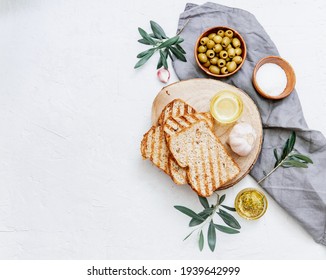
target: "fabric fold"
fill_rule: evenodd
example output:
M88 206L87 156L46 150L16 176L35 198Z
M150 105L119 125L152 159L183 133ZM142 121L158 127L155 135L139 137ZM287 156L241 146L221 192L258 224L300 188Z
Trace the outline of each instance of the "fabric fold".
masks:
M180 36L186 40L182 45L186 52L187 63L174 59L173 66L176 74L181 81L193 78L210 78L197 65L193 53L193 49L198 36L205 30L213 26L228 26L237 30L243 37L247 46L247 57L241 69L235 75L219 80L233 85L243 90L250 95L259 109L262 119L264 131L264 137L262 151L257 162L250 174L258 181L264 176L264 171L272 170L274 163L273 149L282 147L292 131L296 131L297 139L295 147L300 153L308 155L315 163L304 170L297 168L279 169L262 184L263 188L273 197L275 201L291 215L309 232L316 242L326 245L326 171L326 140L322 133L308 129L297 93L295 89L290 96L280 101L276 101L265 99L258 94L253 87L251 78L255 65L261 58L272 55L279 56L277 48L261 25L252 14L244 10L208 2L202 5L188 3L179 18L178 31L183 28Z

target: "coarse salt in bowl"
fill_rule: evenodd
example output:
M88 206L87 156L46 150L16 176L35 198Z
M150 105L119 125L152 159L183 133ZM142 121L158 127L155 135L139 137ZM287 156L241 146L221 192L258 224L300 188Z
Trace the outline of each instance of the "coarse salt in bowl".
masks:
M290 64L282 58L277 56L269 56L260 60L256 65L253 72L253 76L252 80L255 88L259 94L266 98L276 100L284 98L291 94L295 87L296 79L294 71Z

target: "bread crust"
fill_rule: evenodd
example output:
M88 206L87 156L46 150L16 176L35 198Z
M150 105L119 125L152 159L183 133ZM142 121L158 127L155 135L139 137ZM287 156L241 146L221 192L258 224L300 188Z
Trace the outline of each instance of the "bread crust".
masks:
M148 132L144 134L143 138L141 142L141 152L143 159L150 159L153 163L155 165L165 172L166 174L170 175L169 164L169 157L170 153L168 149L163 130L161 126L152 126Z
M186 169L181 167L177 162L171 154L169 157L169 168L171 177L175 184L180 185L184 185L188 183L188 179Z
M170 116L175 117L187 114L195 113L196 111L195 109L182 100L180 99L175 99L169 103L164 107L160 116L158 120L158 125L164 125L165 122L167 118L172 117Z

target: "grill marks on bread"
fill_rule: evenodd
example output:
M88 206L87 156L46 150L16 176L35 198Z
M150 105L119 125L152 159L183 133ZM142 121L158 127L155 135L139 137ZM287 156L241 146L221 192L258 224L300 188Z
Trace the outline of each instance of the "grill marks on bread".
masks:
M201 120L206 120L209 125L210 128L213 129L213 120L211 114L207 112L208 113L196 113L178 116L179 117L169 117L165 122L163 126L163 129L165 133L165 135L167 139L168 140L170 136L175 134L183 129L188 127L192 124Z
M176 117L169 117L164 124L163 127L167 141L169 140L170 136L175 134L183 129L200 120L206 120L210 127L213 128L213 121L212 116L208 113L193 113L195 114L183 115ZM170 161L174 160L174 162L169 164L170 166L170 174L172 178L175 183L180 185L188 183L187 174L185 168L175 166L178 165L173 158L172 156L169 160ZM171 168L172 165L175 168Z
M169 157L170 153L165 139L164 133L161 126L156 127L154 125L143 137L141 144L141 151L143 159L150 159L154 164L165 172L169 175L170 174L169 169Z
M194 108L184 102L184 101L180 99L176 99L174 100L165 106L158 120L158 125L163 125L168 118L171 117L177 117L181 115L190 114L195 113L196 112Z
M176 161L173 157L172 154L169 158L169 165L170 175L173 181L178 185L183 185L188 183L186 169L181 167Z
M201 196L205 197L210 196L213 192L224 184L236 177L240 171L239 167L228 154L219 140L212 131L206 121L201 120L180 131L174 135L170 136L168 147L176 160L181 167L187 167L187 171L188 181L192 188Z

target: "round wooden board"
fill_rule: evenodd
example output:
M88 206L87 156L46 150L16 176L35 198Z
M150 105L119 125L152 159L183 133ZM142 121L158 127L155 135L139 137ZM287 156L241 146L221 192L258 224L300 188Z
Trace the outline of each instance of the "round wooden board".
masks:
M153 125L156 125L160 114L166 105L173 100L178 98L183 100L194 108L197 112L208 112L211 98L218 92L222 90L229 90L237 94L242 98L244 106L243 112L237 123L242 122L247 122L254 128L257 134L257 140L253 149L249 155L245 157L240 157L232 151L227 143L228 137L232 127L236 124L222 125L215 122L214 129L216 134L224 145L228 152L237 163L241 170L238 176L220 189L225 189L231 187L245 177L249 173L256 161L261 150L262 138L263 132L261 118L257 107L251 98L243 91L231 85L212 79L191 79L174 83L162 89L155 98L152 108L152 121Z

